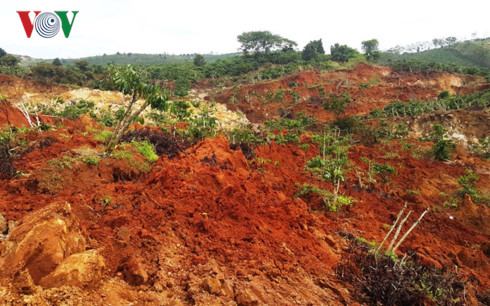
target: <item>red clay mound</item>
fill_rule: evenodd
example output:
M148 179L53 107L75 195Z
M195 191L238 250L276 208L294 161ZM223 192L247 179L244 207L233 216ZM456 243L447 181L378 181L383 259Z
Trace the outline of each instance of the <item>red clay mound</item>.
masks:
M28 127L30 126L26 118L20 110L14 107L7 101L2 101L0 104L0 127L3 127L9 125L17 127Z

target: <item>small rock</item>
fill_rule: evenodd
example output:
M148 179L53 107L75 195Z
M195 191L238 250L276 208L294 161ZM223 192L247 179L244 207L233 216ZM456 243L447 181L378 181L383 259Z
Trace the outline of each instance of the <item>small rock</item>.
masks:
M14 291L21 294L29 295L33 294L36 290L36 287L31 276L27 270L25 269L26 270L19 271L15 276L16 280L13 284Z
M221 290L221 284L219 280L215 278L208 278L204 280L203 284L203 288L210 293L213 294L217 295L220 294Z
M223 283L222 287L222 291L224 295L232 299L234 299L234 291L232 283L230 280L225 280Z
M68 257L50 274L40 280L39 284L45 287L60 287L66 285L71 286L95 288L104 274L105 267L104 258L95 250L90 250L85 252L72 255Z
M254 305L258 304L258 298L254 292L250 289L246 288L248 289L243 289L238 292L236 298L236 300L238 305Z
M148 274L144 269L140 261L136 258L132 258L125 262L122 266L122 272L124 276L125 281L132 285L137 286L141 285L146 283L148 279Z
M162 292L163 290L163 286L159 283L155 283L154 286L154 290L157 292Z

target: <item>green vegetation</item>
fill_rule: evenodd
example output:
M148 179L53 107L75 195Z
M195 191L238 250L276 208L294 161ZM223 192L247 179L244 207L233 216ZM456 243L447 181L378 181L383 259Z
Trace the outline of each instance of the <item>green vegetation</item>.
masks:
M335 130L321 137L321 136L312 137L312 142L319 142L321 156L316 156L311 160L306 163L308 168L314 173L326 180L331 182L333 186L333 197L329 207L337 207L339 198L340 185L345 179L347 168L349 164L347 152L351 144L351 139L347 136L341 136L339 130Z
M391 182L391 175L395 175L397 174L397 170L392 166L387 163L383 164L375 163L373 167L374 172L381 175L382 181L384 183L386 183Z
M108 130L102 130L97 133L93 135L93 138L97 141L104 143L105 143L109 140L108 139L112 137L113 132Z
M391 50L388 52L383 52L380 57L380 62L386 64L398 62L425 64L430 64L436 67L443 67L446 65L463 68L465 67L469 68L473 67L490 68L490 47L489 43L490 39L481 40L481 39L456 43L452 36L445 39L436 39L434 45L442 47L434 49L410 53L406 52L401 55L399 50Z
M132 141L131 144L133 146L138 150L140 154L144 156L146 158L152 163L158 160L158 156L155 152L155 150L154 145L146 141Z
M346 62L353 58L355 58L360 53L358 51L345 45L340 45L337 43L330 47L331 57L332 61Z
M240 49L244 54L248 54L251 50L255 53L263 52L268 53L275 50L287 50L292 49L293 46L297 46L297 43L291 40L272 33L268 31L252 31L250 32L245 32L237 36L238 41L241 45Z
M90 165L97 166L100 160L100 159L101 158L88 156L83 158L82 159L83 162L88 164Z
M320 58L325 52L322 41L321 39L314 41L310 41L304 48L302 52L302 56L303 60L307 61L316 60Z
M295 195L295 198L300 198L309 194L312 193L319 195L323 201L324 207L327 211L336 212L340 210L343 206L347 205L351 205L355 202L353 198L340 195L338 195L335 201L333 194L327 190L319 188L315 186L307 184L295 184L299 188Z
M451 158L451 152L455 152L456 148L455 144L453 143L451 139L446 137L446 131L441 124L435 124L433 126L434 132L432 136L435 143L432 149L435 159L440 161L447 160Z
M480 178L471 170L467 169L466 171L466 175L461 176L458 178L458 182L462 188L461 188L460 192L463 198L467 194L475 201L477 201L481 198L478 192L475 187L475 183Z
M490 106L490 90L486 90L471 94L447 96L436 101L414 101L406 103L399 101L389 104L381 110L377 109L370 112L370 115L375 118L384 117L407 116L413 116L435 111L442 110L446 111L470 107L481 107L486 108Z
M119 120L114 129L114 133L109 139L106 151L111 152L118 143L123 135L127 130L130 124L149 106L156 109L162 110L166 110L168 106L167 101L167 97L161 93L161 88L154 85L149 85L143 81L139 73L132 68L129 64L126 68L119 68L113 67L112 77L115 87L125 95L130 95L131 99L127 105L125 112L121 120ZM140 106L133 110L135 106L135 102L141 98L145 98L145 102Z
M371 62L375 62L379 59L380 55L380 52L378 48L379 43L377 39L370 39L372 40L363 41L362 44L362 49L367 60Z

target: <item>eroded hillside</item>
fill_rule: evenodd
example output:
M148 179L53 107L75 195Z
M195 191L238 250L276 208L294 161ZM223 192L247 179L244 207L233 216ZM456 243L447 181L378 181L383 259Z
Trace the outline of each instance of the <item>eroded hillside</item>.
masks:
M420 138L430 137L433 122L439 122L453 134L461 134L468 138L482 138L488 135L488 109L469 109L388 119L386 124L406 123L407 133L396 133L383 128L378 119L366 120L373 136L358 130L344 147L348 161L344 177L338 187L343 198L352 201L334 208L326 204L335 185L319 175L309 162L319 156L325 158L326 144L341 140L326 137L320 125L336 118L334 112L324 109L323 102L332 94L349 93L345 114L365 115L396 100L436 100L439 92L446 90L460 95L489 88L483 79L464 75L395 73L389 69L361 64L353 70L326 72L307 71L275 81L243 85L232 89L200 88L189 101L202 98L223 103L214 114L237 120L224 121L220 135L193 142L181 136L176 126L150 127L134 124L135 133L157 135L159 158L153 162L138 149L138 144L129 140L110 155L104 154L104 134L111 130L87 115L74 120L37 115L50 126L48 130L22 129L29 123L15 104L21 101L35 103L26 98L26 91L40 103L49 103L59 96L64 100L91 99L98 103L121 103L122 97L115 93L91 93L83 88L77 91L90 94L81 98L65 87L49 87L5 77L0 89L8 98L1 105L0 126L9 124L21 129L9 130L12 158L4 156L0 184L0 227L0 300L5 304L71 305L92 303L97 305L156 304L217 304L236 305L275 304L350 305L367 298L360 285L341 276L342 266L348 265L354 273L364 273L350 259L352 254L354 244L380 245L404 204L413 211L406 224L412 225L425 210L429 211L396 252L400 259L406 254L424 265L456 273L462 281L447 285L453 292L431 297L435 300L449 297L469 305L485 304L490 288L489 206L484 201L490 197L490 162L469 149L469 142L459 142L449 161L437 161L431 154L434 141ZM240 142L225 131L248 123L230 111L241 110L262 134L264 120L295 120L294 114L303 111L319 120L312 125L319 133L283 127L271 132L264 143ZM468 181L479 197L461 193L461 177L467 176L469 170L479 178Z

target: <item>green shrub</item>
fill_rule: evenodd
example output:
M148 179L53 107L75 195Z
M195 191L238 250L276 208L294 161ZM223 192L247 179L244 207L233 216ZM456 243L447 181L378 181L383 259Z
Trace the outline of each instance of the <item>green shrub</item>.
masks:
M455 152L456 147L454 143L449 139L441 139L435 143L432 149L432 151L436 160L441 160L439 161L447 160L451 158L451 152Z
M373 169L376 173L380 174L383 182L386 183L391 181L391 179L390 175L395 175L397 174L397 170L394 167L387 163L383 164L376 163L373 165Z
M462 188L461 187L460 192L463 198L465 194L469 194L472 198L473 199L477 201L481 198L478 192L475 187L475 183L479 178L476 174L472 172L472 170L467 169L466 171L466 175L461 176L458 178L458 182Z
M438 95L437 99L440 100L444 99L450 96L450 94L448 90L443 90L445 91L441 91Z
M145 157L151 162L154 162L158 160L158 156L155 152L154 145L146 141L132 141L131 144Z

